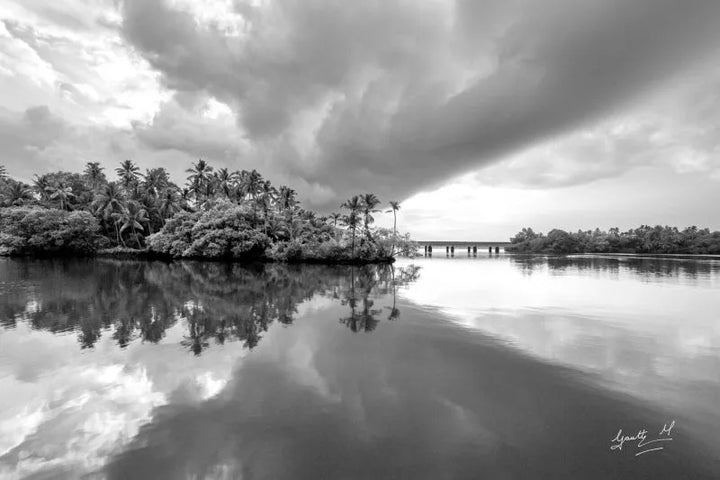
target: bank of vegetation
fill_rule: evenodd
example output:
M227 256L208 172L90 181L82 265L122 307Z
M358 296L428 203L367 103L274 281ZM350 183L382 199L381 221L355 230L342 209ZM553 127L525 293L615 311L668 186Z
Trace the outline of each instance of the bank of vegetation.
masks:
M334 263L367 263L390 262L396 255L414 252L415 248L408 235L399 235L395 223L392 230L374 227L374 216L382 207L380 200L372 193L354 195L341 205L341 211L323 216L300 206L295 190L287 186L276 187L255 170L232 172L225 168L216 169L201 159L188 170L187 183L181 187L172 182L165 168L147 169L144 175L132 161L126 159L115 169L116 181L109 181L99 163L89 162L82 173L58 172L35 175L32 186L8 176L4 167L0 166L0 255L101 255L122 258L151 258ZM395 215L401 206L391 201L387 211Z
M720 231L711 231L707 228L700 229L694 225L681 230L676 227L643 225L637 228L621 232L618 228L612 228L608 231L601 231L600 229L572 232L554 229L546 234L536 233L530 228L524 228L510 240L512 244L504 249L509 252L524 253L541 253L564 254L587 253L621 253L644 254L720 254Z

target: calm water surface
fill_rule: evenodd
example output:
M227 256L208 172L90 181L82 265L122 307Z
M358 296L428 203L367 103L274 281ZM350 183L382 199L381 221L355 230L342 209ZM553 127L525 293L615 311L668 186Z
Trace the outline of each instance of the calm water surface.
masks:
M0 478L198 479L203 478L286 479L513 479L720 478L720 262L711 260L662 260L627 258L559 258L484 256L401 260L393 267L243 266L201 263L142 263L105 260L0 260ZM631 437L646 429L646 441L630 440L611 450L619 431Z

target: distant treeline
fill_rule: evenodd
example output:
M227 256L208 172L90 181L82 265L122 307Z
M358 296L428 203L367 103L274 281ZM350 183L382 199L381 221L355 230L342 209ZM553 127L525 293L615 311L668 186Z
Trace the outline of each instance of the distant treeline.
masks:
M36 175L32 186L8 176L4 167L0 165L0 255L94 255L100 250L123 253L141 252L160 257L229 260L262 260L358 263L390 261L397 252L414 251L408 236L399 236L396 229L373 228L374 214L379 211L381 201L372 193L353 196L341 205L342 211L323 216L300 206L295 190L287 186L276 187L255 170L231 171L225 168L216 170L202 159L193 164L184 187L174 184L165 168L147 169L144 175L132 161L126 159L114 170L118 180L109 181L99 163L90 161L82 173L58 172ZM400 207L397 202L389 202L389 211L395 214Z
M720 231L711 232L708 228L700 229L694 225L681 230L676 227L643 225L638 228L621 232L618 228L611 228L608 232L600 229L572 232L556 229L551 230L547 235L536 233L530 228L525 228L509 240L513 244L507 247L505 251L520 253L555 253L559 254L580 253L644 253L667 254L720 254Z

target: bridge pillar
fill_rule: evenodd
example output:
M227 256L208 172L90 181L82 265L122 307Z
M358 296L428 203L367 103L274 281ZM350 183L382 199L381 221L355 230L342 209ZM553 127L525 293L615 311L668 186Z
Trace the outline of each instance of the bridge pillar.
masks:
M477 254L477 246L475 246L477 245L473 246L472 250L473 252L473 256L476 256Z
M495 253L498 254L499 254L499 250L500 250L499 246L496 246L495 249Z
M488 249L488 251L491 255L492 253L492 246L489 246Z

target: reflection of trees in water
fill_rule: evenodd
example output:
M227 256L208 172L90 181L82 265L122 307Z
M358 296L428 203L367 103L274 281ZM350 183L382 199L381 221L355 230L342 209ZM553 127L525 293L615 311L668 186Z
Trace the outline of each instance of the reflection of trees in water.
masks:
M530 275L534 272L547 266L551 273L564 271L571 269L578 271L601 271L616 275L622 270L628 271L640 277L647 278L659 277L695 279L699 276L707 276L720 271L720 264L716 261L697 259L679 259L636 257L589 257L567 256L511 256L511 262L525 275Z
M298 304L318 294L328 295L351 307L348 323L354 331L370 331L376 327L380 310L374 307L373 295L394 295L389 319L398 318L399 312L395 306L395 294L398 287L413 281L419 276L418 267L399 268L387 265L358 267L306 265L254 265L190 262L177 263L75 260L13 260L0 263L0 269L8 287L0 295L2 310L0 325L12 329L18 320L27 321L32 328L54 332L76 331L82 348L92 347L106 330L112 330L112 339L123 348L136 339L153 343L160 342L168 329L182 320L187 327L181 344L198 355L212 343L222 344L228 341L241 341L248 348L255 347L272 322L292 323Z
M345 279L346 285L340 287L340 292L335 291L333 296L341 298L341 304L350 306L350 314L346 317L340 318L340 323L344 324L353 332L363 331L368 332L374 330L380 321L377 317L384 310L373 308L374 302L372 297L382 295L392 295L393 305L389 307L390 313L387 319L392 320L399 318L400 312L396 305L397 288L415 281L419 276L420 266L410 265L406 267L396 268L392 266L368 267L350 267L349 280Z

